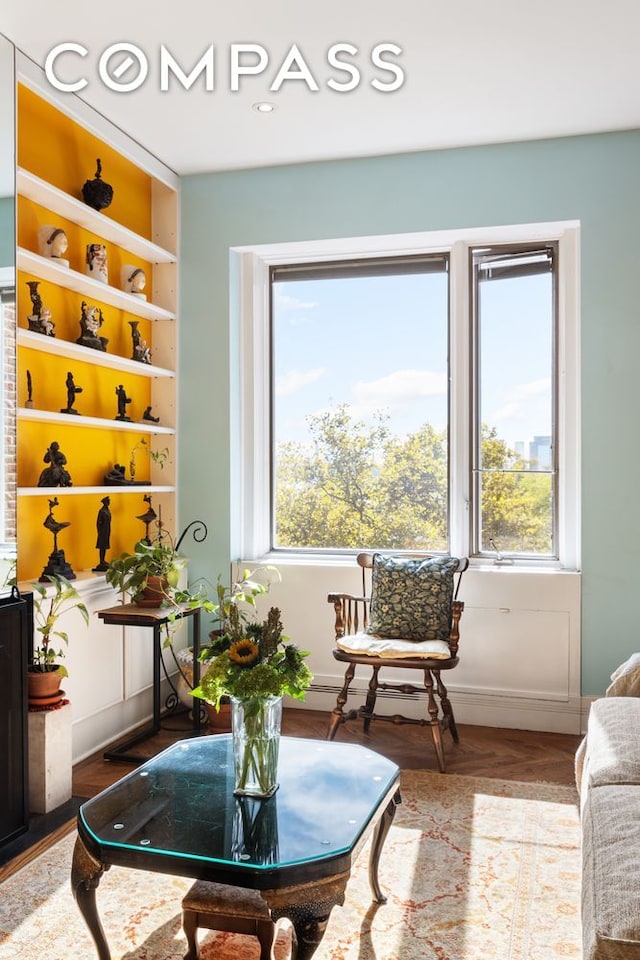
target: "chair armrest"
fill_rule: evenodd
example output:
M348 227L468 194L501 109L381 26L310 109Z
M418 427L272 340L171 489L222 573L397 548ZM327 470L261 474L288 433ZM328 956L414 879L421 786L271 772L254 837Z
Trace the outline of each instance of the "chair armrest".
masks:
M340 639L346 635L354 634L367 628L369 613L369 598L342 593L329 593L327 600L333 605L335 614L335 640Z

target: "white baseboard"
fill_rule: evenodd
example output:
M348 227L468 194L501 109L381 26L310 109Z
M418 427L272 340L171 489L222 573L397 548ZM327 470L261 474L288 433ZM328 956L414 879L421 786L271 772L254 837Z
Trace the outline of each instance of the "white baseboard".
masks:
M577 697L564 701L505 695L458 691L450 687L449 692L456 719L459 723L504 728L575 734L580 734L584 728L584 717L588 716L588 704L584 712L583 698ZM402 713L409 717L417 718L424 717L426 712L425 695L415 696L393 695L381 690L378 695L377 708L380 713ZM288 706L298 706L329 713L336 706L336 698L340 689L337 685L314 683L304 702L288 701ZM353 684L351 688L347 708L360 706L366 699L367 687Z

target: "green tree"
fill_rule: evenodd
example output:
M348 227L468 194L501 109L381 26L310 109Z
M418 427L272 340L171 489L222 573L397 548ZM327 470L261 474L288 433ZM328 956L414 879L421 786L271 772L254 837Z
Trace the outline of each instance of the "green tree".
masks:
M438 431L428 423L407 436L391 436L384 415L378 414L371 425L354 419L345 403L330 411L309 418L309 443L287 442L278 448L276 468L276 545L281 547L318 548L368 548L444 551L448 548L448 456L446 431ZM548 476L534 473L497 435L495 428L482 426L482 468L483 547L487 548L492 537L503 551L550 552L550 482Z
M482 545L484 549L490 549L489 538L493 539L501 551L518 552L547 553L551 551L551 483L549 475L531 472L526 461L516 455L497 435L496 429L483 424L481 438L482 490Z

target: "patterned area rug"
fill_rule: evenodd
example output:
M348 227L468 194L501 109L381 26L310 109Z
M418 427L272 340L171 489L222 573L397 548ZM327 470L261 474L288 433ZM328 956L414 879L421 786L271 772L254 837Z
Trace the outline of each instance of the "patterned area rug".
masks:
M545 960L581 958L579 904L580 884L577 797L573 788L409 771L402 774L402 802L386 842L380 865L380 882L389 899L385 905L372 905L367 876L368 850L363 851L349 883L344 907L333 910L324 939L313 960ZM97 954L70 892L69 876L74 837L72 833L9 878L0 886L0 960L89 960ZM187 949L180 925L180 900L190 885L190 880L113 867L103 876L97 894L98 907L114 960L179 960ZM259 952L256 939L204 931L200 932L201 960L258 960ZM278 940L276 957L286 960L290 951L286 930Z

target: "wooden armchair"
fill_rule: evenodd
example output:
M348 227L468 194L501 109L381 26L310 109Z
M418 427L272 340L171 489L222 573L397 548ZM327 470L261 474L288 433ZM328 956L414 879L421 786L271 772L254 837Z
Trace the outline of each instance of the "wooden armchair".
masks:
M327 739L332 740L341 724L358 717L364 719L364 730L368 733L371 720L384 720L398 724L407 723L430 726L439 770L445 772L442 730L449 729L455 743L459 739L452 708L440 672L453 669L458 663L459 625L464 605L457 597L462 574L468 568L468 559L407 555L393 557L364 551L356 557L362 572L362 596L339 593L329 593L328 600L335 609L335 638L334 659L347 664L343 685L329 720ZM423 688L407 683L380 682L377 675L383 669L422 670L427 698L427 718L414 719L399 714L383 715L374 712L378 690L394 691L405 696L423 693ZM357 665L365 665L372 670L365 704L358 708L344 711ZM436 693L440 701L442 716L436 699Z

